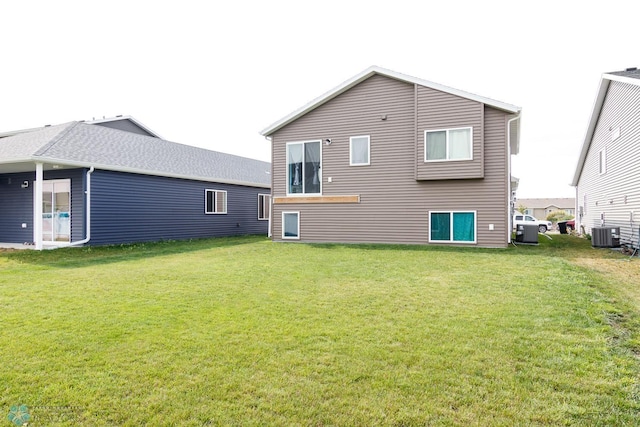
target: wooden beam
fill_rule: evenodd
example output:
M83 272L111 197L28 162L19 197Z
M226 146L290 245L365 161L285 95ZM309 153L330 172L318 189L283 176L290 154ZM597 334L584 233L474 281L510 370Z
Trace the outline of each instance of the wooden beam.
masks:
M345 195L343 196L305 196L273 197L273 204L311 204L342 203L360 203L360 195Z

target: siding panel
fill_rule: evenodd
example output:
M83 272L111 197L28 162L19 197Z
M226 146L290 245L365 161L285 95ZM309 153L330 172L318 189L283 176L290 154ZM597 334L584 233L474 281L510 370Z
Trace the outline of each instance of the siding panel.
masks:
M106 244L228 236L254 234L266 234L268 222L257 220L258 194L265 194L264 189L240 186L116 172L97 170L92 174L92 189L91 244L98 245ZM227 190L227 214L205 214L205 189Z
M606 226L621 226L621 241L638 247L638 235L640 227L640 156L640 87L626 83L611 81L584 164L577 188L577 205L583 209L584 215L581 220L586 232L591 234L591 228L600 226L603 220ZM606 149L606 173L601 175L599 171L599 152ZM620 136L613 141L613 132L620 129ZM586 196L587 204L583 204Z
M301 240L311 242L368 242L428 244L428 212L435 210L477 210L477 245L503 248L507 243L507 183L506 114L478 103L433 91L429 95L434 99L446 99L450 105L441 110L436 108L429 114L421 114L416 125L414 85L381 76L375 75L281 129L272 135L273 197L286 197L286 170L285 147L287 142L332 138L332 145L322 147L322 192L324 196L339 195L360 195L360 204L273 204L272 228L274 240L281 240L281 214L283 210L300 212L300 226ZM423 159L423 151L418 148L426 128L462 126L474 126L474 163L468 169L448 166L449 170L439 172L438 179L416 180L416 159ZM349 136L371 135L370 166L349 166ZM494 230L489 232L489 224L494 224Z
M0 193L4 201L0 206L0 242L11 243L33 243L33 209L35 172L21 173L0 175ZM58 170L44 171L43 176L44 180L59 179L71 179L71 240L81 240L84 232L84 169L69 169L67 170ZM24 180L29 181L29 186L26 190L20 187ZM27 224L27 228L21 228L22 223Z

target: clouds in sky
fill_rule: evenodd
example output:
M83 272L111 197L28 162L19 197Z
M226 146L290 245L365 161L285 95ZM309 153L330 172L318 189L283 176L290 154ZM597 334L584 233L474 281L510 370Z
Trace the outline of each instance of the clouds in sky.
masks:
M270 161L270 147L259 131L373 64L523 107L521 153L514 157L513 174L520 178L519 197L572 197L573 189L569 187L601 74L640 65L635 31L637 7L630 1L609 1L605 6L575 1L515 2L511 1L421 2L400 0L392 2L333 0L318 2L280 1L209 2L201 1L133 1L87 2L72 0L58 2L25 0L0 6L3 20L0 32L3 47L0 131L119 115L132 115L168 140Z

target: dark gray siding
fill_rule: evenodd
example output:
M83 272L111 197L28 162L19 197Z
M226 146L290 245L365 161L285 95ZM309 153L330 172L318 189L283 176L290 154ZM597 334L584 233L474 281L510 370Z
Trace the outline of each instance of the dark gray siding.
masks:
M33 242L33 193L32 182L34 178L34 173L16 173L0 175L0 196L3 200L0 204L0 242L13 243ZM24 180L29 181L29 188L25 189L21 188L21 185ZM22 228L23 223L27 223L27 228Z
M0 175L0 195L3 201L0 205L0 242L17 243L33 242L33 208L35 171L26 173L21 173ZM45 171L43 175L44 180L57 179L71 179L71 222L72 240L82 240L84 233L84 170L79 169L67 170ZM21 187L23 181L29 181L29 187L25 189ZM22 228L23 223L27 224L27 228Z
M474 101L447 98L452 103L433 123L444 126L474 125L474 158L480 161L469 169L460 169L451 162L440 172L439 179L416 180L417 159L421 159L418 147L425 129L435 125L416 111L417 99L414 85L377 75L370 78L272 134L273 198L286 197L286 164L285 151L287 142L332 138L332 144L322 147L322 196L360 195L360 203L333 204L329 203L273 203L272 228L274 240L282 240L282 211L300 212L300 240L311 242L370 242L427 244L429 236L428 212L433 211L468 210L477 212L477 246L502 247L507 246L508 226L508 189L506 126L509 115ZM349 136L371 135L370 166L349 166ZM463 103L463 113L450 106ZM481 173L482 178L471 178Z
M121 130L146 136L150 136L155 137L155 136L139 126L129 120L124 119L122 120L113 121L98 123L92 123L95 125L114 129Z
M258 194L268 193L265 189L241 186L117 172L96 170L91 177L91 240L89 244L96 245L151 241L257 234L266 234L268 222L257 220L257 210ZM205 214L205 189L223 190L227 192L227 214Z

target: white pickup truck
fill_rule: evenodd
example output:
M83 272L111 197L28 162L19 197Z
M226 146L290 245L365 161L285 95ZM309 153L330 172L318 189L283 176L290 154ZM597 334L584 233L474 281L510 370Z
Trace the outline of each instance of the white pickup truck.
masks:
M544 220L539 220L535 218L530 215L522 214L519 213L513 216L513 228L516 229L518 224L531 225L537 225L540 233L544 233L552 228L552 222Z

